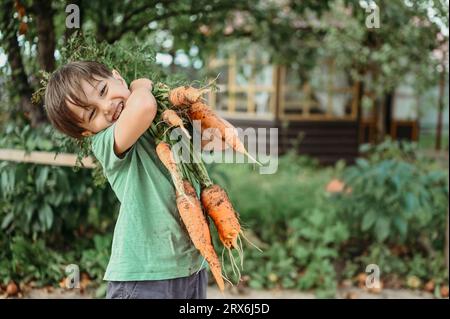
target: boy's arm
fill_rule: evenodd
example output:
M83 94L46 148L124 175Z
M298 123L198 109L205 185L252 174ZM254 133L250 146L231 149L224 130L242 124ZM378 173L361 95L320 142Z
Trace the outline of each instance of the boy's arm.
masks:
M150 126L156 114L157 106L156 101L151 92L152 88L152 82L147 79L139 79L132 82L130 86L131 93L122 112L122 113L116 123L114 134L114 150L117 156L121 155L129 149L137 140Z

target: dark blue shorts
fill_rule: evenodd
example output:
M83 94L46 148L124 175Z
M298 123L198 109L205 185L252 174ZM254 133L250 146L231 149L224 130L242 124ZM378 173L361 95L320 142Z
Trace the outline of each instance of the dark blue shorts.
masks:
M206 268L199 271L199 272L187 277L164 280L142 281L109 281L107 289L107 299L206 299L206 294L208 277Z

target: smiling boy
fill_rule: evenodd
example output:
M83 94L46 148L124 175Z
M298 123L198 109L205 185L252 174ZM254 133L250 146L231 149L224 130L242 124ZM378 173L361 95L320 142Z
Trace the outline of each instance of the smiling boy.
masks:
M130 88L118 72L96 62L80 61L64 65L52 75L46 88L45 101L48 117L56 129L75 138L90 138L94 155L102 165L106 176L121 205L114 232L111 255L104 278L108 281L107 298L206 298L207 274L202 265L203 259L192 243L181 225L175 199L175 193L169 173L158 159L155 149L155 144L147 130L155 119L157 104L152 92L152 81L148 79L138 79L131 82Z

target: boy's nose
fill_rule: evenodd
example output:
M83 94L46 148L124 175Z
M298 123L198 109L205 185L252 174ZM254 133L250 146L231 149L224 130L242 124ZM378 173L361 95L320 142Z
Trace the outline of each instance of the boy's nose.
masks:
M113 111L114 107L114 106L112 102L107 102L103 104L102 108L105 115L107 115L111 113Z

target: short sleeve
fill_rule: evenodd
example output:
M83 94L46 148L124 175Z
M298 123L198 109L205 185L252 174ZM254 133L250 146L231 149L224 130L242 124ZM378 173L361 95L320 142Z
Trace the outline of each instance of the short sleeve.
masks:
M129 161L134 151L134 145L125 153L123 157L119 157L115 154L114 149L114 136L115 122L114 124L100 132L94 135L91 140L92 150L94 155L101 164L106 173L111 173L115 171L119 168L124 164Z

